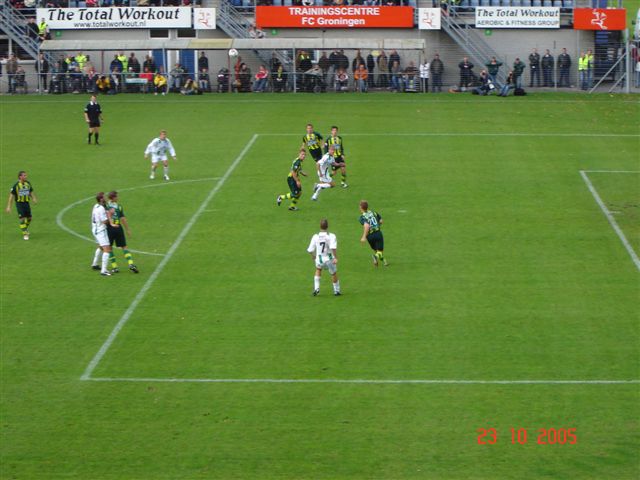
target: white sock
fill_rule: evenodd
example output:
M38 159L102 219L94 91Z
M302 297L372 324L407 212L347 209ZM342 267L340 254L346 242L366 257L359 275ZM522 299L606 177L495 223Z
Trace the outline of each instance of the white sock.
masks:
M168 176L169 171L169 167L163 167L164 175L167 176Z
M94 266L98 265L100 255L102 251L101 248L97 248L94 254L94 256L92 266Z
M314 276L314 290L319 290L320 288L320 277L316 276Z
M102 255L102 266L101 273L105 273L108 272L108 268L109 258L110 257L109 253L105 252L103 252Z
M340 292L340 282L338 281L333 283L333 287L334 293L336 293Z

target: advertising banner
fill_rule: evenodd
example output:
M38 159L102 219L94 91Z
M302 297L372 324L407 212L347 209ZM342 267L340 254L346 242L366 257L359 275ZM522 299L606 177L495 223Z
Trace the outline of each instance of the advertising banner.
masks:
M441 8L418 8L418 26L420 30L441 30Z
M261 28L270 28L274 27L285 28L317 28L321 29L334 28L414 28L414 7L375 6L256 6L256 25Z
M198 8L194 10L194 29L199 30L209 30L216 29L216 8Z
M574 29L581 30L625 30L626 26L626 9L605 9L583 8L576 8L574 11Z
M560 11L559 7L476 7L476 28L496 29L501 28L523 29L538 28L547 29L560 28Z
M37 8L37 22L44 18L50 29L124 29L147 28L192 28L191 7L112 7L110 8Z

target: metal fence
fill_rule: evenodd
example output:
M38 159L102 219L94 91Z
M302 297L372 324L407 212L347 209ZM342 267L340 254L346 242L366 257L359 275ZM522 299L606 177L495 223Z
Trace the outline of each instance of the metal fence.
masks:
M123 93L176 94L274 92L318 93L337 92L357 92L368 93L385 91L415 93L465 92L481 86L484 71L492 72L487 64L475 65L470 71L460 68L463 53L452 47L438 51L406 50L385 52L376 50L360 51L353 50L335 51L315 50L309 53L292 50L279 52L248 50L237 51L237 56L229 57L227 50L206 50L188 53L195 56L185 63L178 52L164 52L150 72L140 72L141 67L124 73L103 62L79 66L61 56L59 61L39 74L33 61L24 63L16 75L8 74L6 64L0 86L2 92L20 94L24 93L59 94L88 93L119 94ZM622 47L600 50L601 61L590 64L590 71L583 73L578 70L578 58L571 56L571 65L561 62L557 54L537 74L527 65L519 81L526 90L533 84L533 90L582 89L588 90L596 85L618 91L623 90L629 81L629 88L638 88L638 74L634 71L638 62L638 48L631 43L627 49L623 43ZM513 69L513 62L509 58L499 67L505 74ZM91 58L110 58L103 52L91 52ZM201 56L207 57L207 69L198 68ZM492 82L498 91L502 86L493 73ZM142 59L148 52L139 52ZM588 84L580 83L583 76ZM187 63L192 68L182 68ZM264 58L272 59L265 63Z

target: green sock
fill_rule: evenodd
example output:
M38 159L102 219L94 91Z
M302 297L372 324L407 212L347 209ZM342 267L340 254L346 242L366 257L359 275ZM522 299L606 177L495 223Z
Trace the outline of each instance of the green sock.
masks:
M341 177L343 183L346 183L346 174L342 174Z
M28 226L26 219L22 219L20 222L19 227L22 234L24 234L27 232Z
M127 250L123 250L125 259L127 260L128 264L129 265L133 265L133 262L131 253Z
M112 269L116 269L117 267L117 263L116 258L113 252L113 251L109 253L109 260L111 264Z
M291 199L292 197L291 193L288 193L282 196L285 199Z

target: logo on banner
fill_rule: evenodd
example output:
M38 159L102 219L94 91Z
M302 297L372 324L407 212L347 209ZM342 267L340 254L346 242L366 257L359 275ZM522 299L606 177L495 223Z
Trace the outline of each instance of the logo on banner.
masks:
M216 29L216 8L199 8L194 10L194 29L205 30L210 29L208 30Z
M620 9L576 8L574 11L574 29L579 30L624 30L626 27L626 9Z
M441 29L441 8L419 8L418 11L419 11L418 24L420 30L437 30Z

